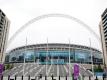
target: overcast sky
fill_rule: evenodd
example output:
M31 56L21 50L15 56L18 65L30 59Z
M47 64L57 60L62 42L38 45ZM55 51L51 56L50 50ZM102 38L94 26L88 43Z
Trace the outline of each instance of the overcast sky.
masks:
M11 22L10 27L9 38L23 25L30 20L36 17L44 14L55 13L67 14L72 16L81 20L92 28L98 35L100 38L99 32L99 28L100 16L107 6L107 0L0 0L0 7L7 16ZM61 43L68 43L68 38L70 38L71 43L74 44L79 44L89 46L89 38L91 38L92 45L91 46L93 47L101 50L101 47L99 42L88 30L78 23L75 22L75 21L64 18L57 18L50 17L52 18L48 18L40 20L32 24L17 36L15 40L13 40L13 41L8 48L8 49L12 49L16 47L25 45L26 37L27 35L28 43L29 44L45 43L47 42L46 40L48 37L48 42L53 43L53 42L56 43L56 42Z

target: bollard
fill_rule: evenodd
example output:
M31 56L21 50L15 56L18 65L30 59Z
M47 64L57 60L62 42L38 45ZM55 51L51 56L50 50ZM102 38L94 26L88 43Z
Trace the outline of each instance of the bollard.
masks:
M91 80L91 76L89 76L89 80Z
M60 76L59 75L59 80L60 80Z
M67 80L67 76L66 75L66 80Z
M95 80L98 80L97 75Z
M23 80L23 76L22 74L22 79L20 80Z
M82 76L83 80L84 80L85 76L83 74Z
M17 79L17 76L15 74L15 80Z
M104 80L106 80L104 75L103 77L102 75L103 79Z
M28 80L30 80L30 74L28 77Z
M35 80L37 79L36 75L35 77Z
M45 76L45 80L47 80L47 76Z
M74 74L72 74L72 79L74 80Z
M10 75L8 75L8 80L10 80Z
M41 73L38 77L38 79L41 79L42 78L42 74Z
M52 79L53 80L53 75L52 76L51 75Z
M3 75L0 75L0 80L3 80Z
M104 76L103 79L104 80L105 80Z
M104 80L104 76L102 76L103 80Z
M103 80L106 80L106 73L103 73Z

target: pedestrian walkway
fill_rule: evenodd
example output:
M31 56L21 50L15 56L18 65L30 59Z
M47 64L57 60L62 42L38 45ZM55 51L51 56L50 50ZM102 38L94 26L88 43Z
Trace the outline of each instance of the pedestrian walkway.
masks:
M67 76L67 80L69 80L69 76L70 78L70 80L72 80L73 76L72 77L73 71L73 63L69 68L69 64L67 64L61 65L63 64L57 65L53 64L47 65L35 64L37 63L33 64L35 63L25 63L25 67L23 69L24 64L22 63L17 63L19 64L14 64L14 68L10 70L7 70L4 72L3 73L4 78L6 78L8 75L12 78L16 78L14 77L17 76L17 78L21 78L23 74L24 78L26 77L27 79L29 75L31 77L29 78L34 78L34 80L36 76L40 76L41 75L44 80L45 76L47 76L47 78L51 78L52 76L57 80L58 77L58 80L59 80L59 75L60 77L60 79L63 80L63 79L66 80L66 76ZM87 80L88 80L89 76L91 77L92 75L92 73L88 71L84 68L80 66L80 71L79 80L82 80L82 78L84 75ZM70 72L70 74L68 73ZM5 80L7 79L3 79ZM70 71L69 70L70 68Z

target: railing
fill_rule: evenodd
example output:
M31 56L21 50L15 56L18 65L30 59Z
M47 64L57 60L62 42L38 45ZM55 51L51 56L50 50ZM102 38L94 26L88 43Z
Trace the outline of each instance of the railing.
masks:
M39 75L34 77L30 76L30 75L25 77L24 75L23 77L23 75L19 77L20 76L14 75L16 76L12 76L8 75L7 77L2 75L1 77L0 75L0 80L62 80L63 77L63 79L64 80L77 80L75 79L74 78L72 74L72 77L66 76L64 77L58 76L57 78L54 76L53 75L49 77L50 76L42 76L42 74ZM91 79L93 78L90 76L86 78L84 77L86 76L82 76L82 80L102 80L107 80L105 76L102 76L102 79L98 79L98 77L96 75L95 79ZM78 78L78 80L81 80L81 79Z

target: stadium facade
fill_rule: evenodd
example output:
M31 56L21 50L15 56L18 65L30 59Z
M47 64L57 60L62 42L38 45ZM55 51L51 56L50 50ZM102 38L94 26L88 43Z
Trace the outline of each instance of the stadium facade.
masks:
M23 63L25 61L27 63L32 62L40 64L64 64L69 63L69 54L70 56L70 62L72 63L76 63L91 64L93 59L93 64L103 64L103 60L102 53L98 50L90 47L79 45L70 44L54 43L49 43L47 44L43 44L29 45L16 48L7 53L5 60L5 63Z

